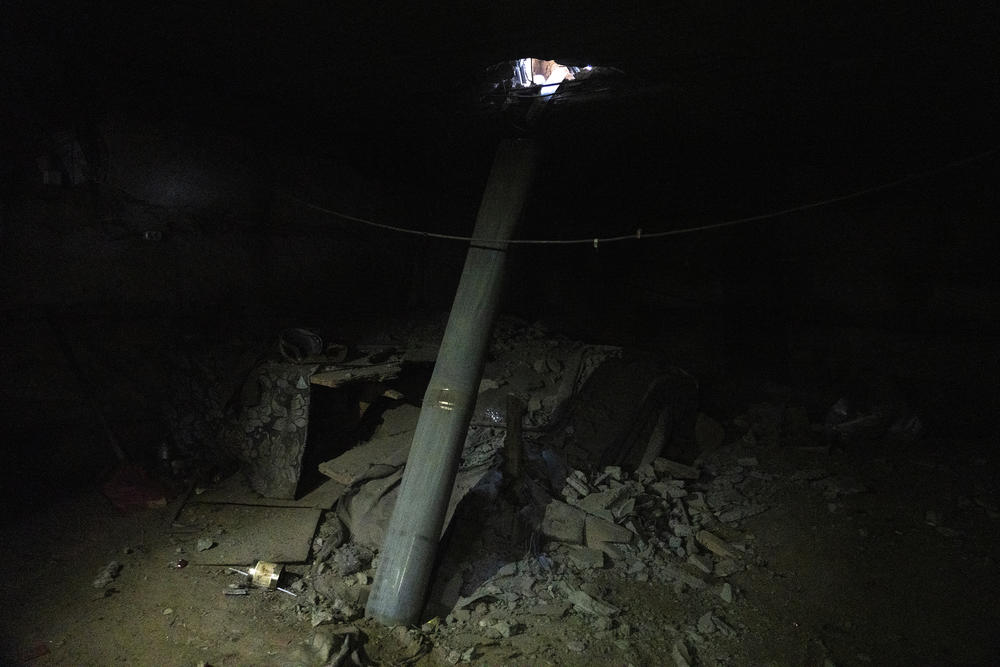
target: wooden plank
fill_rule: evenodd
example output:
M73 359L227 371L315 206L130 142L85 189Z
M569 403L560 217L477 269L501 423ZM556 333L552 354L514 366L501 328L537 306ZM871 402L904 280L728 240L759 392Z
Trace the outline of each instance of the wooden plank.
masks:
M374 437L337 457L319 464L320 472L341 484L350 486L366 479L382 477L401 467L406 463L414 431L420 412L420 408L405 403L383 413L383 420Z
M319 471L341 485L350 486L364 480L382 477L403 466L406 462L412 439L412 432L381 438L376 438L364 443L333 459L319 464Z
M354 381L375 381L380 382L397 377L401 371L401 361L397 359L381 363L365 366L352 366L317 372L311 376L309 380L311 384L334 388Z

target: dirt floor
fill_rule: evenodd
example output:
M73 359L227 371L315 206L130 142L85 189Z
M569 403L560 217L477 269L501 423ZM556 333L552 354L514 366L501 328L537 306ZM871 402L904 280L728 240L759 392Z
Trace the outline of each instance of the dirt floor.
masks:
M1000 663L1000 579L996 568L1000 546L996 457L974 443L930 440L905 445L880 439L829 450L754 443L742 438L701 456L701 478L686 485L690 493L725 491L730 480L757 513L716 529L740 548L734 571L704 573L694 581L676 573L684 561L669 554L645 558L634 545L596 569L580 565L563 544L510 540L501 519L483 521L495 499L471 494L456 516L435 577L461 587L459 603L418 629L386 629L364 618L313 625L307 600L316 564L290 567L289 582L301 577L300 597L251 588L246 595L227 595L242 578L221 566L176 566L195 549L190 538L171 529L181 498L163 507L122 514L96 490L86 490L26 514L3 526L0 553L4 566L2 618L4 663L42 665L203 665L441 664L540 665L987 665ZM102 588L94 580L114 560L121 570ZM371 578L363 571L350 576L360 586Z

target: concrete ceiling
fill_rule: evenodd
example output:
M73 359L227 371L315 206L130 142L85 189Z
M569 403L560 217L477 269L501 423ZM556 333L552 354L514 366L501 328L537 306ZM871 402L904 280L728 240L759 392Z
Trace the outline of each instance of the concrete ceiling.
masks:
M476 3L470 7L432 3L361 3L297 2L294 7L266 1L114 3L92 1L48 5L23 0L5 2L0 38L10 116L55 122L101 112L115 99L127 98L154 111L281 142L299 140L329 146L352 136L363 143L417 137L458 147L481 124L476 95L482 88L485 68L500 61L528 55L615 66L625 73L622 97L563 114L559 127L601 135L608 160L636 151L657 164L669 153L702 170L729 170L735 178L755 164L855 171L861 161L893 174L969 154L1000 141L994 114L1000 103L1000 67L993 51L1000 35L1000 9L994 4L837 3L819 7L786 0L751 3L695 2Z

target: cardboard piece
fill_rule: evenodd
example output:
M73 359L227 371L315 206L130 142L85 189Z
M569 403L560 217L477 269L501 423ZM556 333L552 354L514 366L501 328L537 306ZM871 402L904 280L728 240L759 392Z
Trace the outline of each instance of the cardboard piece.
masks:
M372 480L361 486L357 493L338 505L339 516L349 530L353 540L358 543L373 549L381 549L398 494L403 471L399 470L384 478ZM457 474L442 527L443 536L459 503L469 491L477 485L491 470L490 466L484 465L478 467L460 470Z

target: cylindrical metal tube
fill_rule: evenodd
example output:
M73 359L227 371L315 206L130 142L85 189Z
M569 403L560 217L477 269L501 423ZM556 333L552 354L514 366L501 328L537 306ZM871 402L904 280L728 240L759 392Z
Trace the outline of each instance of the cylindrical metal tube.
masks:
M367 615L386 625L413 625L421 610L476 397L503 281L507 245L526 203L534 169L535 149L531 140L506 140L500 144L480 206L470 247L431 380L423 401L396 504L379 557L379 564L366 609Z

